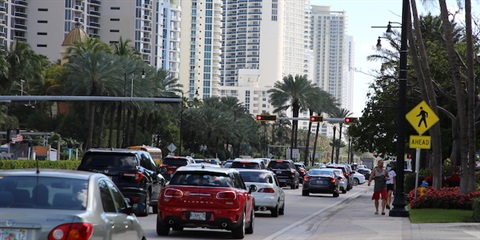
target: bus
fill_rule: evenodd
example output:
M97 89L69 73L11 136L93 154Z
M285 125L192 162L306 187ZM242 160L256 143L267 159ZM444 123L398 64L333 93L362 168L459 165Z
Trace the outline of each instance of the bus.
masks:
M143 146L131 146L127 147L128 149L137 150L142 150L147 152L150 153L150 154L157 165L158 166L163 163L162 162L163 157L162 154L162 150L158 148L155 147L142 145Z

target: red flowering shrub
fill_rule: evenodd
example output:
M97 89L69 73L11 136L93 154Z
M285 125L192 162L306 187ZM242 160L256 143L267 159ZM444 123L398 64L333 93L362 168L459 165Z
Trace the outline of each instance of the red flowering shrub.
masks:
M426 193L422 197L417 192L417 200L414 199L415 193L413 189L408 195L408 198L410 202L410 208L430 208L453 209L472 209L472 203L474 198L480 198L480 193L479 191L466 194L459 194L459 187L444 187L439 190L429 187Z

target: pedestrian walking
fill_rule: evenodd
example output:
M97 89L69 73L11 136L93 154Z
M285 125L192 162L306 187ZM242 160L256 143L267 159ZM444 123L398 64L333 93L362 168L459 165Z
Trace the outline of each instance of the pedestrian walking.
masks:
M392 203L393 198L392 198L394 190L396 186L396 178L395 165L393 165L393 168L389 163L387 166L388 175L388 179L386 183L387 185L387 200L386 209L390 209L392 207L390 207Z
M386 182L388 179L388 172L384 167L384 162L383 160L379 160L376 167L375 167L370 176L368 182L368 186L370 186L372 180L374 180L374 192L372 198L373 201L374 199L374 205L376 210L374 214L378 215L379 206L379 202L380 196L382 199L381 211L382 210L381 214L385 216L385 209L387 202L387 195Z

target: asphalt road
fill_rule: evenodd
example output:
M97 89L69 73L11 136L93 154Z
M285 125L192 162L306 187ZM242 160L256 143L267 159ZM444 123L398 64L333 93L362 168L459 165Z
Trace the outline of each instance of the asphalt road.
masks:
M244 239L272 239L282 233L292 228L302 222L310 219L319 213L328 210L334 206L341 207L342 202L357 195L363 189L363 185L354 188L345 194L340 194L339 198L335 198L330 194L312 194L307 197L301 196L301 188L293 190L289 188L284 188L286 195L286 202L285 215L275 218L271 217L269 212L256 212L256 216L253 234L247 234ZM217 230L193 228L185 228L184 231L175 231L171 230L168 236L159 237L156 233L156 214L151 214L146 217L139 217L143 229L144 229L147 239L231 239L231 232L224 230Z

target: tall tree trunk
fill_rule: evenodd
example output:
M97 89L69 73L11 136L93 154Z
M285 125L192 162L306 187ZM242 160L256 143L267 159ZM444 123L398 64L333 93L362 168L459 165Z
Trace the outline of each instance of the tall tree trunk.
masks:
M411 34L409 34L410 48L411 54L420 88L420 90L424 99L432 109L436 115L438 115L436 94L434 88L428 59L421 31L420 22L415 0L411 2L413 21L415 31ZM432 162L431 167L433 175L433 187L439 190L442 186L442 152L441 137L440 124L435 124L429 131L432 138ZM411 25L409 23L409 32L412 32Z
M90 100L90 104L87 104L90 106L89 111L89 123L87 140L86 145L86 149L88 149L92 147L93 137L94 128L95 124L94 125L95 115L95 102L91 101Z
M338 141L339 143L336 149L336 153L335 160L336 163L339 163L339 154L341 146L342 141L341 143L342 133L343 123L340 123L339 126L339 136Z
M104 129L105 123L105 117L107 112L106 109L106 105L107 104L103 103L99 106L100 111L101 111L98 135L97 134L96 145L98 147L103 147L102 145L103 141L105 128Z
M113 131L115 119L114 120L115 114L115 110L116 104L114 101L110 106L110 121L109 128L108 147L112 148L113 146Z
M466 55L467 75L468 79L466 80L467 85L468 103L467 122L468 156L466 164L466 168L462 168L465 173L463 174L460 188L460 192L465 194L476 190L475 175L476 151L476 138L475 140L476 132L475 123L476 119L475 117L476 93L475 91L476 87L474 67L474 52L472 30L471 0L465 0L465 11L466 33L466 40L467 44Z
M467 110L465 103L467 100L465 93L466 86L463 84L464 80L461 75L461 58L460 60L454 47L452 28L449 18L450 15L445 0L439 0L440 10L440 14L442 21L443 33L446 45L447 55L452 69L450 69L452 78L454 84L457 110L457 118L459 122L459 136L460 156L462 169L466 170L468 163L468 152L469 146L467 130L468 121L467 116ZM466 192L466 182L460 185L460 192L465 193ZM461 173L461 178L464 179L469 172L463 171Z
M124 102L120 102L122 103L118 104L117 117L117 123L116 140L116 145L117 147L121 147L122 142L123 130L122 132L123 126L122 128L123 111L123 107L125 104Z
M319 130L320 126L320 122L317 123L317 124L315 136L313 149L311 162L311 166L314 166L316 151L317 147L318 139Z
M135 140L136 135L137 131L138 121L138 117L139 113L138 108L135 108L134 110L133 123L133 127L130 140L131 139L130 143L131 145L135 145L137 144Z
M309 166L309 159L308 161L309 153L309 147L311 131L312 123L313 122L309 121L306 142L304 161L305 166ZM310 111L309 115L310 117L313 116L313 111Z

